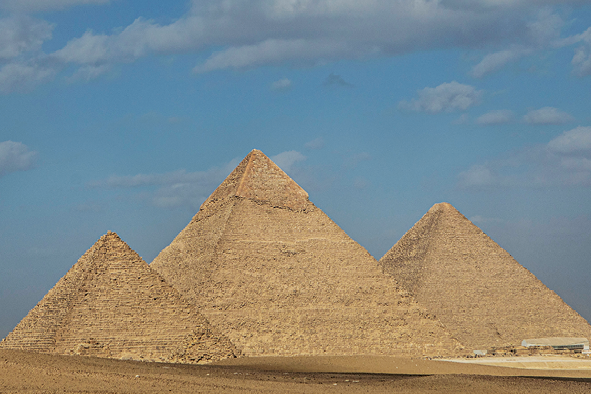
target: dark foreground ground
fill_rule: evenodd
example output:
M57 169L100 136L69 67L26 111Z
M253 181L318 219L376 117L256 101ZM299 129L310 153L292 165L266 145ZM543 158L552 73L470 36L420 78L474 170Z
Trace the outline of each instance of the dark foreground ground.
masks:
M53 356L14 351L0 350L0 393L250 393L541 393L561 393L576 394L591 393L591 372L587 370L530 370L425 360L383 357L309 357L236 359L216 365L195 366L187 365L135 362L72 356Z

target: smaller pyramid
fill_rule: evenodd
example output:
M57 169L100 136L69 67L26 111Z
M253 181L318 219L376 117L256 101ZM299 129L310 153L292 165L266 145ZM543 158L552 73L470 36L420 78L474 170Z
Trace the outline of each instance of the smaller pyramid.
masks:
M431 313L437 316L446 327L462 344L472 349L485 349L495 346L519 345L523 339L543 337L591 337L591 327L587 321L565 303L556 293L549 289L529 271L450 204L440 203L433 206L380 260L384 272L391 275Z
M109 232L97 241L0 344L2 348L27 350L46 353L88 355L102 357L171 362L197 363L211 361L236 356L237 352L231 342L212 328L207 320L189 304L133 250L113 232Z

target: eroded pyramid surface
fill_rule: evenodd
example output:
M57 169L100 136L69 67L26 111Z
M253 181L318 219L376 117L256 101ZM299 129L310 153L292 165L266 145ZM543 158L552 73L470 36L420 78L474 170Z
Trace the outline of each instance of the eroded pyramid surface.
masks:
M145 261L113 232L109 232L97 241L0 344L4 348L28 350L47 353L92 355L101 357L124 358L140 360L195 363L234 357L237 353L230 341L211 327L206 319L200 314L154 271L148 265Z
M405 292L397 289L392 279L382 273L377 261L362 247L347 236L345 232L309 201L307 193L260 151L251 152L204 203L189 224L157 257L150 265L187 298L192 300L202 313L246 355L322 355L368 354L413 355L451 353L460 347L439 322Z
M435 314L460 342L473 349L484 349L494 346L519 345L523 339L543 337L590 337L591 326L553 291L548 288L508 253L448 203L441 203L433 206L393 247L380 261L385 272L391 275L423 305L431 312Z

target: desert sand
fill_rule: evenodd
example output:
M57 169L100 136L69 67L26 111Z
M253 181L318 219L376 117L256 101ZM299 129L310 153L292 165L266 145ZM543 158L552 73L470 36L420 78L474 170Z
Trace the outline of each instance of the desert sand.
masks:
M565 369L531 369L509 368L467 363L381 356L354 356L264 357L232 359L205 365L172 364L116 360L82 356L61 356L40 354L11 350L0 350L0 393L240 393L469 393L560 393L579 394L591 392L591 368Z

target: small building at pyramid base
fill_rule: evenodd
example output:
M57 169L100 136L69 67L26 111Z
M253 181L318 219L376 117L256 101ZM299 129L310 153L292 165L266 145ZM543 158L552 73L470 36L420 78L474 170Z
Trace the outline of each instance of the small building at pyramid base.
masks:
M236 356L240 354L227 338L211 327L208 321L193 306L188 303L134 251L113 232L109 232L97 241L0 344L0 348L25 350L52 354L73 355L85 355L110 358L169 362L202 363Z
M579 338L557 337L551 337L549 338L523 339L521 346L526 347L551 347L556 350L571 350L589 351L589 340L586 338Z
M390 275L432 314L438 317L453 336L469 349L518 346L524 338L549 337L591 337L591 327L586 320L564 302L556 293L549 289L529 271L451 205L447 203L440 203L433 206L380 260L384 272Z
M415 356L452 355L463 349L437 318L418 303L407 292L397 288L394 280L383 274L376 260L308 199L308 194L262 152L253 150L236 168L202 205L199 211L168 247L163 250L150 265L204 314L213 326L226 336L247 356L282 355L382 355Z

